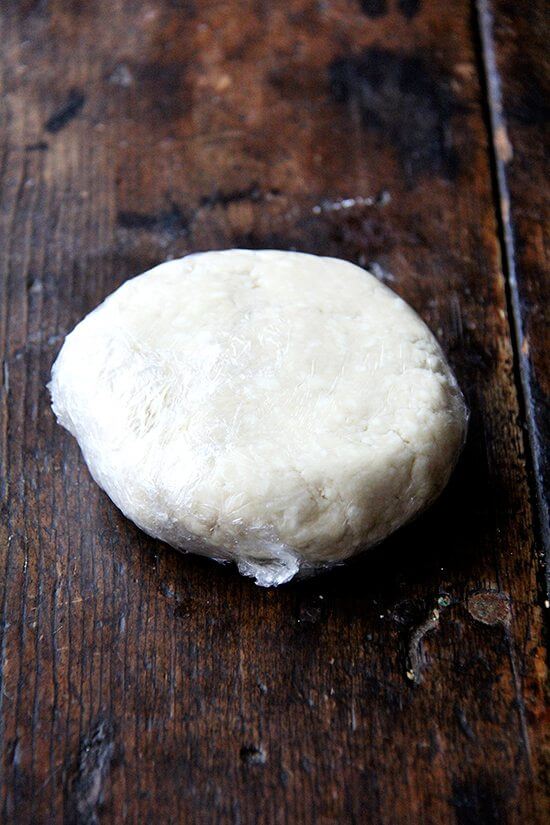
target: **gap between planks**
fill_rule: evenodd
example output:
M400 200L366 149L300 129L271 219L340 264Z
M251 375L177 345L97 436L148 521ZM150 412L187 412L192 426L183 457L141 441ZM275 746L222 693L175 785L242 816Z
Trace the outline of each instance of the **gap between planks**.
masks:
M545 555L544 570L541 575L540 566L537 559L537 578L539 582L539 597L541 605L550 595L550 512L544 489L544 481L537 446L537 426L534 415L534 402L529 380L529 357L523 350L525 335L517 279L515 244L510 212L510 196L506 168L510 148L503 108L501 82L497 67L493 31L493 17L489 0L473 0L473 34L478 62L482 96L482 111L488 135L488 145L495 212L505 286L506 305L513 356L513 368L521 420L523 424L522 436L531 503L537 535Z

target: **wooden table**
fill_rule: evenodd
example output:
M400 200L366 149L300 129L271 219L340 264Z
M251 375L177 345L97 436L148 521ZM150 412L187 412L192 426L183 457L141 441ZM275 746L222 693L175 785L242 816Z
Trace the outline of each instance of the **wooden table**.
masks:
M545 0L254 0L8 0L2 8L2 92L0 340L4 357L0 412L2 517L0 528L1 572L0 810L5 823L302 823L306 824L543 823L549 754L544 725L546 591L542 549L548 528L543 492L550 465L544 455L549 327L545 314L548 211L543 135L549 83ZM417 309L440 338L469 400L472 424L465 453L446 493L424 517L360 560L330 575L268 591L213 563L182 555L146 537L124 519L90 479L75 442L54 422L45 385L65 333L122 281L158 262L190 251L233 246L292 249L344 257L369 267Z

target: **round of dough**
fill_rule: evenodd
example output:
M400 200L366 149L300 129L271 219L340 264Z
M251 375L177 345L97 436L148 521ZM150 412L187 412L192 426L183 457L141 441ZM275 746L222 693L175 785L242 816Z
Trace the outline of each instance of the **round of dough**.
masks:
M149 534L178 548L237 563L240 571L263 585L281 584L297 573L328 566L378 542L414 516L442 492L465 437L467 413L462 394L435 338L412 309L371 274L343 260L291 252L231 250L196 254L170 261L124 283L68 335L53 368L50 386L56 417L77 439L92 475L123 513Z

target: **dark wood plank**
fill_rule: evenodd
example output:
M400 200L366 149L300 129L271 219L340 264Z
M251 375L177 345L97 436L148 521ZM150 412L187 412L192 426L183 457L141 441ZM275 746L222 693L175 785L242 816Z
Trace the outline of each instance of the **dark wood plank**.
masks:
M503 271L470 3L465 1L371 4L356 0L182 3L103 0L92 3L24 1L2 8L2 123L0 339L3 347L2 436L0 775L4 822L381 823L543 822L543 732L545 657L537 582L538 568ZM449 489L431 511L375 552L332 575L266 592L215 564L179 554L150 540L122 518L89 478L74 441L52 421L45 384L64 334L122 280L171 255L233 245L288 248L338 255L369 265L417 308L440 337L460 377L473 412L467 448Z
M495 168L502 213L501 230L510 285L510 299L514 316L518 360L521 370L537 497L540 513L539 521L546 552L550 554L550 517L548 495L550 488L550 329L549 249L550 205L547 182L550 178L548 130L550 121L550 55L548 49L550 34L550 16L547 4L542 0L515 2L508 0L478 0L486 69L494 145ZM547 559L547 586L550 587L550 555Z

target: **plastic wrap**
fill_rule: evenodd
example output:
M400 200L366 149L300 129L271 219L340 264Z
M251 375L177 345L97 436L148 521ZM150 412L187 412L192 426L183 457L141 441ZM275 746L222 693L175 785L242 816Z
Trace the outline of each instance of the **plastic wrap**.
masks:
M52 407L60 423L76 437L92 476L124 514L147 533L179 549L237 563L240 572L269 587L337 563L378 542L425 508L444 488L466 435L467 411L459 387L434 337L413 310L369 273L345 261L290 252L231 250L198 254L161 265L123 284L68 335L51 372Z

